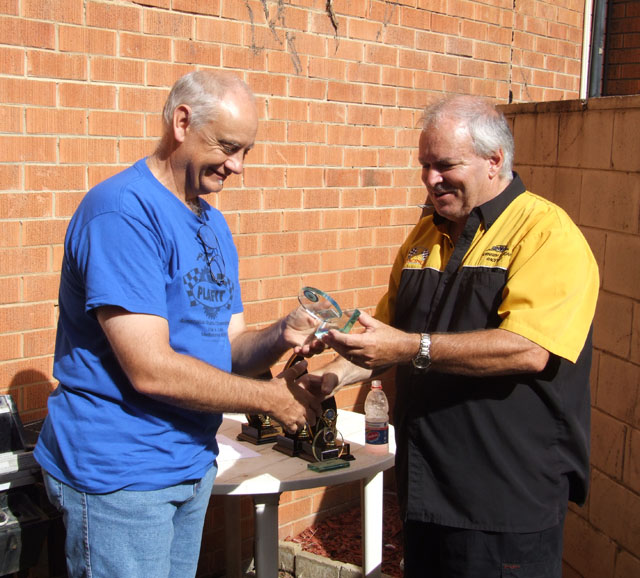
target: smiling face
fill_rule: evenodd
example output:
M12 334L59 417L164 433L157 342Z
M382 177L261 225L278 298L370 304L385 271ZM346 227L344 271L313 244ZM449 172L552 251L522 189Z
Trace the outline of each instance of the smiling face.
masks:
M185 199L192 199L198 196L221 191L229 174L241 174L243 170L244 158L254 144L258 122L255 104L241 92L234 92L226 95L219 105L217 118L201 126L195 127L190 124L190 108L185 105L179 106L174 114L174 126L180 145L173 155L171 164L175 175L183 175L177 182L178 186L183 185Z
M422 180L427 189L429 199L438 214L458 224L463 224L472 210L498 195L503 190L504 185L499 176L499 170L502 163L502 155L500 151L488 159L475 153L469 131L461 121L454 118L445 117L436 124L428 126L420 135L419 148L419 161L422 167Z

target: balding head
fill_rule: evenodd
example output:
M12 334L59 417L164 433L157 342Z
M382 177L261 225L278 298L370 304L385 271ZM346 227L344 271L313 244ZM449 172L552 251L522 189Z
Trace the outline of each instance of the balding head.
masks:
M190 123L192 128L196 129L217 118L219 111L220 104L229 94L242 95L255 106L255 96L247 84L238 77L230 73L218 71L194 71L183 76L175 83L171 90L163 109L163 122L165 131L172 127L174 112L179 105L186 105L191 109Z
M505 159L501 171L501 177L511 180L512 176L514 152L514 143L512 134L503 115L496 109L494 105L484 98L466 95L457 95L444 98L426 107L422 118L423 124L423 130L437 129L443 119L454 120L466 127L469 133L475 153L484 158L488 158L501 149Z
M184 201L192 200L197 196L221 191L228 175L242 173L245 155L254 145L258 124L258 114L253 93L241 79L231 74L217 71L197 71L185 75L176 82L169 94L163 113L163 133L157 148L147 163L155 177L166 187Z

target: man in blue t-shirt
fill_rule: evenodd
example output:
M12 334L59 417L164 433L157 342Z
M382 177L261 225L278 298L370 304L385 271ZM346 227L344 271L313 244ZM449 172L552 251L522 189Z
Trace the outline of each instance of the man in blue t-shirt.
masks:
M265 413L293 432L316 419L320 401L293 381L304 368L292 368L270 381L257 379L290 348L306 356L322 345L310 339L315 322L299 309L262 331L249 331L244 321L238 273L238 255L224 217L199 196L221 191L228 175L242 173L244 157L253 146L257 128L257 111L253 94L245 83L231 75L201 71L182 76L171 90L163 111L163 135L155 153L94 187L83 200L72 218L66 235L59 296L60 311L53 373L60 383L48 401L48 414L34 454L43 468L47 491L52 502L63 512L67 532L66 553L69 575L111 578L184 578L196 574L204 518L215 474L218 449L215 437L223 412Z

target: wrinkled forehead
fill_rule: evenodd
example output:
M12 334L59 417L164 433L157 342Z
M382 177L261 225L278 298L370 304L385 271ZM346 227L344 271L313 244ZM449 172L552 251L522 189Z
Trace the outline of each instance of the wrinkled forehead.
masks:
M471 136L466 124L456 119L443 119L436 123L430 123L421 131L419 139L419 158L422 160L428 157L443 158L452 158L464 153L473 151L473 146Z

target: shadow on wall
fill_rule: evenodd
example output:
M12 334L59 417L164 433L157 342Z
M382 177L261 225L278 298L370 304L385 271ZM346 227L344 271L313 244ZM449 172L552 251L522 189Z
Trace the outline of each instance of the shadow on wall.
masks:
M57 382L51 377L38 370L32 369L26 369L15 374L8 388L7 393L11 395L20 415L22 422L26 424L35 421L44 419L46 415L47 400L49 396L56 388Z
M43 487L39 467L30 453L36 443L47 410L30 411L30 408L46 408L47 397L55 387L55 383L42 372L35 370L23 370L15 375L6 392L12 398L20 419L14 419L15 427L21 430L16 438L16 445L10 448L19 456L16 461L17 467L10 466L3 474L2 481L7 483L0 492L0 502L5 521L0 529L0 541L12 544L0 559L0 575L28 576L32 578L66 578L66 567L64 553L64 526L60 516L50 504Z

